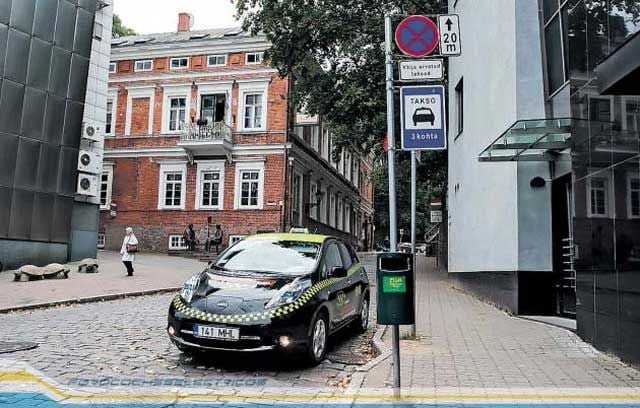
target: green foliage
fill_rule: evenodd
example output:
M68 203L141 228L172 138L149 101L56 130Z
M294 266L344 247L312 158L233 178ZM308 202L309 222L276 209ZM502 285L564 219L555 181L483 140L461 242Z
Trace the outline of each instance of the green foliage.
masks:
M121 18L117 14L113 14L113 19L112 34L114 38L126 36L136 35L137 34L134 30L123 25Z
M381 146L386 132L386 108L384 38L384 17L386 13L405 14L436 14L446 8L446 1L433 0L236 0L237 16L243 19L243 27L254 34L263 33L273 45L266 55L272 66L278 69L281 75L291 75L295 80L292 101L296 108L303 108L308 113L321 115L332 129L337 152L349 145L374 153L376 160L376 202L378 206L378 229L385 228L387 195L386 167ZM429 160L420 166L418 210L424 215L428 210L425 206L427 196L443 193L446 183L446 153L433 153L434 160ZM408 195L409 189L408 154L398 152L398 191L399 225L402 226L409 215Z

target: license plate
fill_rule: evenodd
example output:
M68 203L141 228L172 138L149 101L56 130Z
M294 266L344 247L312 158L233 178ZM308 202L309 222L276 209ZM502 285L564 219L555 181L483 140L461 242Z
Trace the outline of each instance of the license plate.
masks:
M239 329L235 328L218 327L212 326L207 326L195 325L193 328L193 334L195 337L221 340L236 341L240 339L240 333Z

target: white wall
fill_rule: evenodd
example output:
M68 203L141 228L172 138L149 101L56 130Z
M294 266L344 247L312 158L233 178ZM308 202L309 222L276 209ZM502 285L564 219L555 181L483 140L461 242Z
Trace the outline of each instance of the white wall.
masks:
M551 256L550 196L548 191L529 192L528 180L536 174L548 179L547 163L478 162L478 155L518 119L544 118L543 66L541 54L537 0L450 0L450 12L460 15L462 56L450 58L449 81L450 142L449 155L449 271L454 272L544 270L550 268ZM464 131L456 138L456 105L455 88L460 79L464 77Z

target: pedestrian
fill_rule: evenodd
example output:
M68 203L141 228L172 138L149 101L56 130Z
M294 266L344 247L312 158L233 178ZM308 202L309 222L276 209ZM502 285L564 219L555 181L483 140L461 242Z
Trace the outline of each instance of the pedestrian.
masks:
M219 251L219 247L222 243L223 239L223 231L220 224L216 224L215 231L214 230L213 244L216 248L216 252L218 255Z
M128 276L133 276L134 271L133 264L135 257L134 253L138 252L138 241L131 227L127 227L125 230L125 235L120 253L122 256L122 261L126 268Z
M189 251L195 251L196 241L196 234L193 228L193 224L189 224L187 228L185 230L183 234L186 243L189 249Z

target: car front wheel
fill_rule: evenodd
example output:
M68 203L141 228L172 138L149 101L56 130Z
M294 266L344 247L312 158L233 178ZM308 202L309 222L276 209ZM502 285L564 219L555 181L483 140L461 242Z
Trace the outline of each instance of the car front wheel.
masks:
M307 358L311 364L316 365L324 360L327 350L329 330L326 313L319 312L312 323L309 338L307 344Z
M364 298L361 305L361 310L360 314L356 320L354 326L357 333L364 333L368 330L369 326L369 298Z

